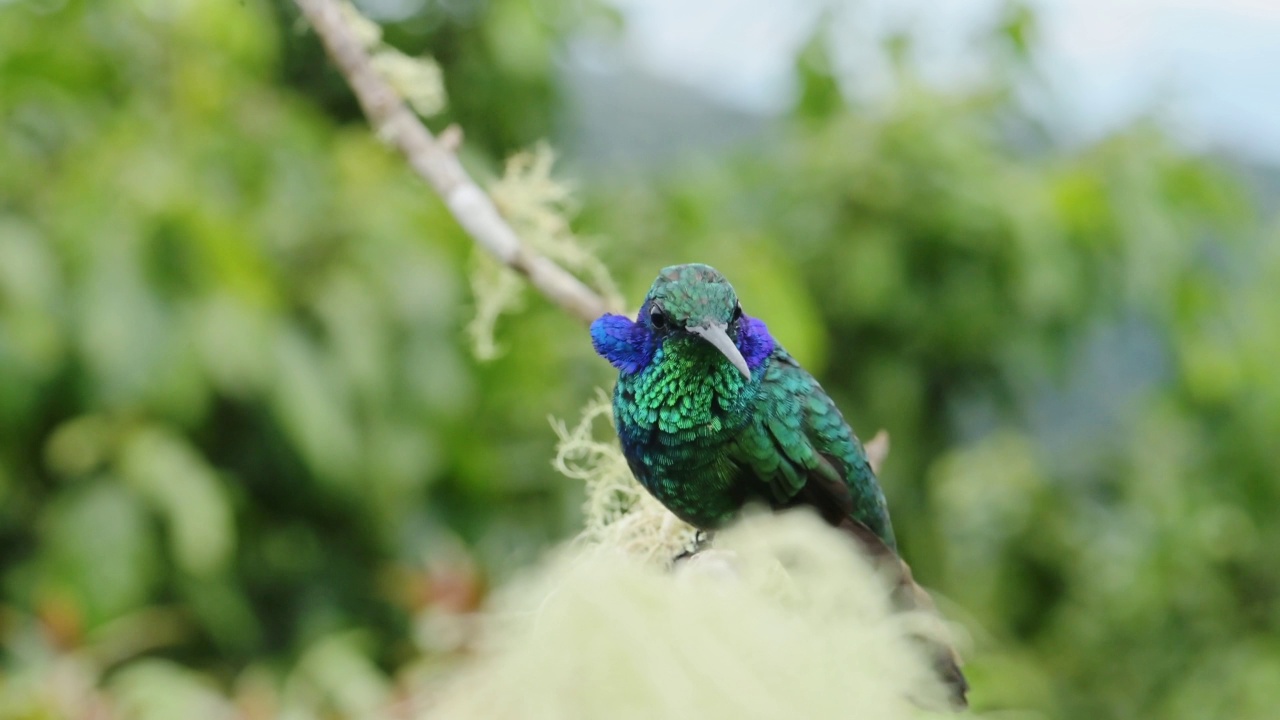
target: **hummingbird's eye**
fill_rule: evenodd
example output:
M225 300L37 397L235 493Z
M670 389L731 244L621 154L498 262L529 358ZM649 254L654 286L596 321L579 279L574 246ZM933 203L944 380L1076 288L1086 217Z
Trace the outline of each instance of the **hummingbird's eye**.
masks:
M664 329L667 325L667 316L656 305L651 307L650 312L650 321L652 326L656 329Z
M736 322L741 319L743 315L743 311L740 303L735 305L735 306L731 320L731 322Z

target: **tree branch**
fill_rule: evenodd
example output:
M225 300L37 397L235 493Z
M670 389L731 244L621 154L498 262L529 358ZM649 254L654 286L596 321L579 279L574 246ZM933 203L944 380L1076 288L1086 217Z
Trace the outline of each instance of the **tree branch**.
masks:
M377 135L401 152L415 172L429 184L443 200L453 216L476 243L502 263L524 276L539 292L571 315L589 323L609 309L603 298L566 270L526 245L501 215L486 192L468 175L454 153L455 143L446 144L434 137L386 80L375 70L360 38L348 23L337 0L294 0L320 38L327 52L352 89Z

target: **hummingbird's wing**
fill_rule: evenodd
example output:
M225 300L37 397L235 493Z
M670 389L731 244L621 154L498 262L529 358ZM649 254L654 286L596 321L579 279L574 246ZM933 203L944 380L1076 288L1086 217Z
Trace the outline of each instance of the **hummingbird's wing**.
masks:
M914 580L909 567L897 554L886 503L864 449L830 398L813 377L784 350L777 348L765 373L756 402L755 422L744 435L741 445L749 474L767 486L763 494L775 508L805 505L813 507L828 522L849 534L890 582L894 606L903 611L924 611L924 616L937 618L930 596ZM968 686L944 627L935 627L917 638L947 690L947 704L956 710L966 707Z
M762 493L775 508L802 505L812 506L831 524L840 526L842 518L850 518L869 528L892 550L896 546L885 500L863 447L831 399L812 376L806 371L781 347L777 347L765 372L757 397L753 424L744 434L740 448L748 472L768 487Z

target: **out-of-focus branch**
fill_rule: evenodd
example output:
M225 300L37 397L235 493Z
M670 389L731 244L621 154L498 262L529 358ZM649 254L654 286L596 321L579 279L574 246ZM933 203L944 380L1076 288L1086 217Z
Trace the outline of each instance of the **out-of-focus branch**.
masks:
M890 447L890 440L888 432L881 428L871 439L864 444L864 449L873 472L879 475L888 455Z
M473 240L502 263L524 276L538 291L570 314L586 322L592 321L610 308L601 296L560 266L528 247L500 214L487 193L468 175L454 153L460 138L448 131L438 140L407 106L402 98L373 66L357 31L349 23L338 0L294 0L320 39L327 52L352 89L378 136L401 152L417 174L429 183Z

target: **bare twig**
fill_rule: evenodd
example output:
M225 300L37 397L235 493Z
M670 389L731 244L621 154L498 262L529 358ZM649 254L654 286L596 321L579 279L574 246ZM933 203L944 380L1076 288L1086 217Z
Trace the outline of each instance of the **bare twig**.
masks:
M406 105L401 97L374 68L358 34L347 22L338 0L294 0L322 41L329 55L354 92L377 135L402 153L416 173L429 183L473 240L502 263L524 276L538 291L570 314L588 323L609 309L603 298L563 268L528 247L502 217L487 194L469 176L454 154L454 140L460 142L460 134L437 140Z

